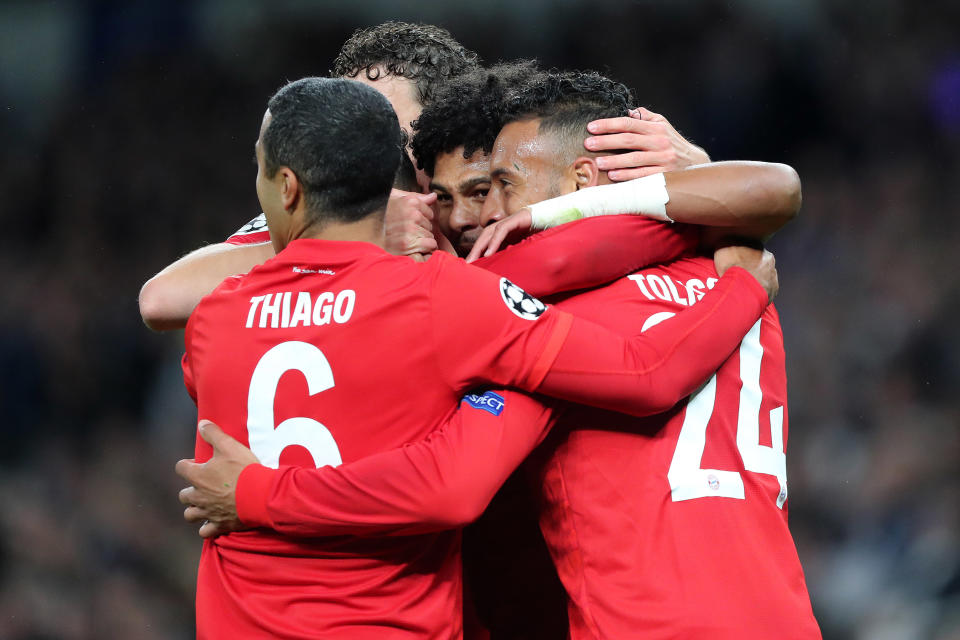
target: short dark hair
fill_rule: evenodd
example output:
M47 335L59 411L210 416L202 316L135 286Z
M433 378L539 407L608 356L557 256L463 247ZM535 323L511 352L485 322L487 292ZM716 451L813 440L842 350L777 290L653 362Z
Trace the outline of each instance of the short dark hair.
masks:
M393 75L406 78L415 82L421 104L426 105L433 100L438 88L451 78L479 67L477 54L463 47L446 29L433 25L398 22L387 22L376 26L355 31L342 47L334 62L331 76L354 78L363 71L371 81L381 76L381 66L386 75Z
M412 123L414 134L411 147L419 167L429 175L433 175L437 156L442 153L448 153L462 146L464 158L470 158L478 149L489 154L502 125L503 100L512 92L542 73L533 59L492 65L489 69L477 69L452 80L439 91L434 101L424 109L419 118Z
M295 173L303 188L308 221L312 225L330 221L353 222L385 207L398 165L402 148L400 130L396 115L387 99L370 87L350 80L323 78L305 78L285 85L268 102L271 120L263 134L262 144L265 170L268 177L273 177L281 166L287 166Z
M501 125L531 119L539 119L539 133L554 133L573 149L583 152L582 142L589 134L586 127L589 122L597 119L626 116L633 105L633 96L625 85L605 77L594 71L569 71L537 74L530 81L512 90L503 103Z

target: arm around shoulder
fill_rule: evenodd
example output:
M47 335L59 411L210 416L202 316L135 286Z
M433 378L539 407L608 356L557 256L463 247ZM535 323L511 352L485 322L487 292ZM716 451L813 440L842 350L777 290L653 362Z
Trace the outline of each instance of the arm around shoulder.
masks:
M138 300L141 316L145 324L154 331L165 331L183 328L193 310L202 298L212 292L226 277L244 273L273 256L274 252L272 243L266 243L240 245L221 243L200 248L184 256L165 268L146 282L141 289Z
M462 405L443 426L424 440L396 449L381 452L332 468L283 467L276 469L251 464L241 472L236 488L236 511L244 525L269 528L290 536L353 535L409 535L462 527L479 517L503 482L543 438L556 419L552 407L526 395L508 391L469 394Z
M702 244L712 248L723 238L738 237L764 242L798 215L802 202L801 182L797 172L789 165L778 163L732 161L713 163L665 174L670 200L666 208L667 212L674 220L713 227L704 231Z

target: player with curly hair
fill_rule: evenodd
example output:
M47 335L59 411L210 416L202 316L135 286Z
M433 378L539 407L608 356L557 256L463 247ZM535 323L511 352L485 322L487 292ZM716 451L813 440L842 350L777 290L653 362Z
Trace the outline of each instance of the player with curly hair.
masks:
M466 257L480 233L480 212L489 188L488 156L500 127L499 103L511 88L524 82L540 71L535 61L517 61L497 64L487 69L475 70L452 80L439 90L434 101L427 106L413 125L414 135L410 145L418 166L429 178L429 189L437 196L435 221L443 235L449 239L458 254ZM440 172L435 171L439 162Z
M452 78L479 68L478 56L455 40L447 30L434 25L388 22L373 27L357 30L344 44L334 62L330 75L368 81L372 83L390 78L401 78L411 81L416 90L415 99L423 106L431 104L439 90ZM405 119L396 103L392 103L403 125L416 118Z

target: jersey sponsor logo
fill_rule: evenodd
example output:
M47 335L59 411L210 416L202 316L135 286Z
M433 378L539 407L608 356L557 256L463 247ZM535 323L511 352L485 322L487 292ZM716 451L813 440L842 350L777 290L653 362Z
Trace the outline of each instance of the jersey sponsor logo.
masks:
M267 225L265 217L265 214L262 213L250 221L233 234L233 236L246 235L263 231L267 231Z
M488 412L498 417L503 411L505 403L504 398L498 394L491 391L488 391L482 394L468 394L463 397L463 401L474 408L483 410Z
M310 269L312 268L294 266L291 270L295 273L302 274L315 274L334 275L337 273L335 271L327 269Z
M500 290L502 298L508 308L516 315L527 320L535 320L546 311L546 305L539 300L529 294L522 289L505 278L500 278Z

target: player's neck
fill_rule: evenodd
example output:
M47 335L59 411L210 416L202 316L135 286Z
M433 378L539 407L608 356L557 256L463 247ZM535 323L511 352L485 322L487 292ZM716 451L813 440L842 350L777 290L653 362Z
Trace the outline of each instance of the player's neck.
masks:
M348 223L328 222L321 227L309 227L303 230L299 237L335 241L346 241L367 242L384 248L383 216L374 213L358 221Z

